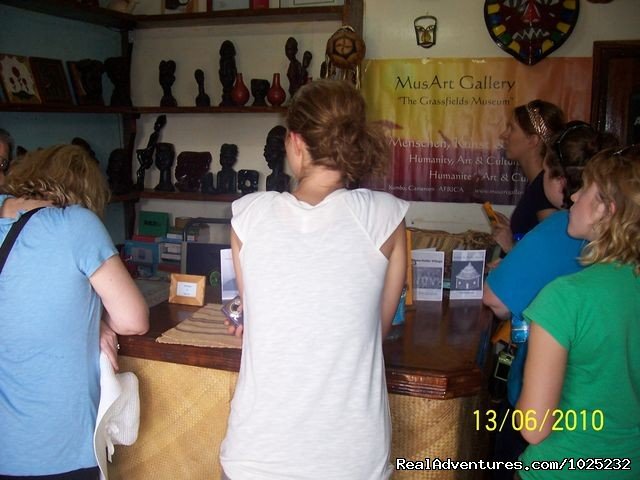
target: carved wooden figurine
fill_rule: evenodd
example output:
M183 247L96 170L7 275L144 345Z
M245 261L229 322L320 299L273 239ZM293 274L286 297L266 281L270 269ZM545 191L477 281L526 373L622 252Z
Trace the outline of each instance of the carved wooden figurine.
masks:
M289 191L290 180L290 176L284 172L284 165L286 154L285 144L286 128L279 125L272 128L268 133L264 150L264 156L267 162L268 167L272 170L271 174L266 177L266 190L282 192Z
M200 191L206 174L209 170L212 159L210 152L200 152L186 151L179 154L177 160L177 164L175 172L176 182L175 187L182 192L195 192ZM214 192L205 192L209 194Z
M216 189L217 193L237 193L237 174L233 167L237 161L238 151L237 145L233 144L223 144L220 151L220 162L222 169L217 174Z
M205 93L204 84L204 73L202 69L198 69L194 71L194 76L198 86L198 94L195 100L196 106L202 107L206 107L210 106L211 102L210 101L210 97Z
M251 92L254 98L253 106L267 106L266 99L267 94L270 87L269 81L265 79L251 79Z
M167 107L177 107L177 102L172 94L171 89L175 81L176 62L172 60L164 61L164 60L159 63L159 82L163 91L163 95L161 99L160 106Z
M131 106L132 102L130 96L130 70L129 59L126 57L110 57L105 60L104 65L107 75L114 87L110 101L110 106Z
M112 151L109 157L106 171L108 178L108 184L113 195L120 195L128 193L132 190L133 186L130 170L127 168L128 164L126 151L122 148L117 148Z
M222 44L219 51L220 55L219 68L219 75L220 81L223 87L222 100L219 106L232 106L234 105L231 94L237 74L235 59L236 52L234 44L230 40L225 40Z
M286 42L285 49L286 56L290 62L287 72L287 77L289 81L289 93L291 98L299 88L305 83L306 79L304 74L303 67L299 60L297 60L296 56L298 52L298 43L295 38L289 37Z
M145 171L153 165L153 156L159 137L161 129L166 125L166 116L163 115L158 116L154 125L154 132L150 135L146 149L140 149L136 151L137 158L140 165L136 173L136 180L135 189L139 191L144 190Z
M170 143L157 143L156 148L155 162L156 166L160 171L160 179L158 184L155 188L156 191L172 192L175 191L171 177L171 168L173 165L175 157L175 152L174 145Z

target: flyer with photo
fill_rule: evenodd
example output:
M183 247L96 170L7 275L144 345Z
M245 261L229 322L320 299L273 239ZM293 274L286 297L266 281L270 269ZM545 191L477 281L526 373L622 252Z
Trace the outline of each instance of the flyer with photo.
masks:
M450 299L482 299L483 293L483 287L484 269L486 250L452 250L452 256L450 290Z
M441 301L443 294L444 254L445 253L434 249L418 249L412 251L413 279L413 287L414 299L418 301Z

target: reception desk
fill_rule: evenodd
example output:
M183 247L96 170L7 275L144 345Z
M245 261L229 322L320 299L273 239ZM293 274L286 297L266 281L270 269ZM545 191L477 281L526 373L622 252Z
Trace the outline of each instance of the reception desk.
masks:
M400 337L384 344L387 380L393 425L392 462L397 458L422 461L425 457L459 460L477 460L486 456L487 440L486 432L476 431L473 410L486 408L487 364L492 315L479 301L446 299L442 302L419 302L408 311ZM122 371L134 371L139 378L142 410L139 438L132 447L117 447L109 472L111 480L218 479L220 475L219 446L224 435L241 355L240 349L210 348L156 343L156 338L193 314L197 307L163 303L151 309L150 331L145 335L120 337L120 366ZM423 472L397 471L393 479L429 478L448 479L480 479L479 472L445 471Z

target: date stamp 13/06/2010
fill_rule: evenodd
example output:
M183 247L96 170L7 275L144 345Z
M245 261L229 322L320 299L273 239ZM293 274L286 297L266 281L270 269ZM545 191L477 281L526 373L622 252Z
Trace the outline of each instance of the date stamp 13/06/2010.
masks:
M506 409L503 413L490 409L484 411L474 410L475 427L476 431L482 430L500 432L505 428L510 428L516 431L541 431L550 423L552 431L601 431L605 425L605 416L602 410L597 409L592 411L584 410L563 410L557 409L547 410L541 420L535 410Z

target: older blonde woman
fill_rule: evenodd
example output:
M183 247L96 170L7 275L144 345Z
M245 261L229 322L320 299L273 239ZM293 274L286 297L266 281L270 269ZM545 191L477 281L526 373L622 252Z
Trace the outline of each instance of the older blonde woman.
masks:
M110 237L99 218L109 197L106 181L98 166L81 147L61 145L26 154L13 164L6 178L5 194L0 195L0 240L4 240L10 227L26 212L44 206L27 223L12 248L0 276L0 412L3 426L0 438L0 479L4 475L67 479L97 479L99 474L92 441L99 395L99 337L101 323L118 334L143 334L148 328L148 310L145 302L119 258Z

